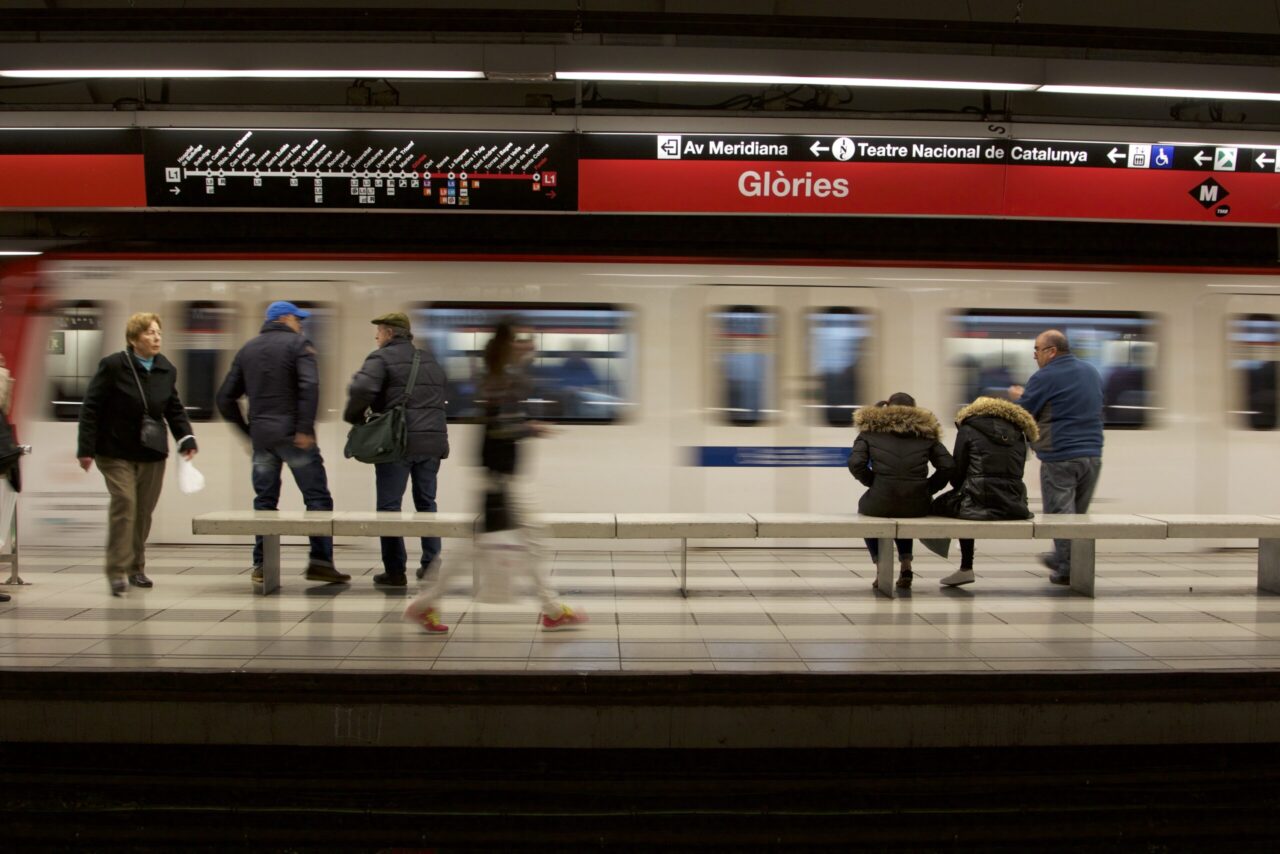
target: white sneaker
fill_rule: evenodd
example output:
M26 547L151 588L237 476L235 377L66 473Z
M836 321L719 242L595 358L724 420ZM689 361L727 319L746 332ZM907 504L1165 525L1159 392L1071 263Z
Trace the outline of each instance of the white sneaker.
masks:
M959 569L940 580L940 584L946 586L958 586L972 583L976 580L974 571L971 569Z

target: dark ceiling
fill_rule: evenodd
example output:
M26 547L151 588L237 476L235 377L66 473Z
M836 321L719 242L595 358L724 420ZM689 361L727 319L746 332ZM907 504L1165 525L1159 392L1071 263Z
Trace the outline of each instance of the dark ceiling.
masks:
M72 2L9 2L0 12L0 51L4 44L65 44L70 65L84 45L119 42L274 43L330 45L339 58L343 45L381 43L639 46L649 48L737 48L765 52L787 50L1039 57L1177 64L1194 63L1276 68L1280 54L1280 15L1274 2L1164 3L1062 3L979 0L922 3L708 2L551 2L447 4L405 3L358 9L347 3L291 3L263 9L247 4ZM737 115L758 113L861 118L985 119L1232 128L1267 130L1280 128L1280 105L1270 103L967 91L932 91L800 86L373 80L285 81L170 80L0 81L0 111L61 110L347 110L665 115Z

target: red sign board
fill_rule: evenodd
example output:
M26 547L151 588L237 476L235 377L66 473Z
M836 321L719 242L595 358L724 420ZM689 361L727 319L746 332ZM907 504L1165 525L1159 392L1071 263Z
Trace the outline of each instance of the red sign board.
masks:
M1113 220L1181 222L1280 223L1280 175L1275 172L1277 149L1178 145L1062 142L1050 141L761 137L752 139L685 135L619 135L594 139L585 138L580 167L579 209L585 212L857 215Z

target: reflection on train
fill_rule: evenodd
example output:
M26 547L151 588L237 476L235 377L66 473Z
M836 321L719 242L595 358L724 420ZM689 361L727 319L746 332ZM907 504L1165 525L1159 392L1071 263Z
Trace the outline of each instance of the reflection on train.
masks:
M534 349L528 410L559 427L553 440L534 444L534 479L546 510L849 512L859 492L840 463L839 448L850 445L852 412L895 391L909 391L948 426L953 411L980 394L1001 396L1034 373L1033 339L1046 328L1062 329L1077 356L1097 366L1105 384L1106 466L1097 501L1101 512L1255 512L1280 503L1280 488L1256 472L1280 469L1277 361L1280 356L1280 282L1268 276L1144 272L960 270L779 265L452 262L107 258L46 259L39 272L46 310L26 319L30 352L18 354L24 430L39 440L29 467L29 542L91 541L100 536L102 487L74 466L75 423L85 386L101 357L123 346L123 321L135 310L158 310L165 326L165 352L180 369L180 390L198 431L209 488L196 497L168 490L153 535L159 540L187 541L191 515L206 509L251 506L247 453L239 436L217 418L212 399L234 351L260 328L264 309L274 299L289 299L313 312L305 330L318 349L322 383L319 437L340 508L371 509L374 482L369 468L340 457L346 429L339 416L347 383L373 344L369 319L390 310L408 312L418 341L432 347L447 372L453 455L441 473L441 507L468 510L476 490L474 389L486 338L497 319L515 317ZM1027 474L1033 497L1038 483L1033 463ZM808 457L771 449L821 450Z

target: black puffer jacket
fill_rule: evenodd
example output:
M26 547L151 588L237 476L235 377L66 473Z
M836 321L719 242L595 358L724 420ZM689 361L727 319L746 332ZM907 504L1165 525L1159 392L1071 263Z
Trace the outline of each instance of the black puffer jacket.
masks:
M1028 443L1038 437L1037 425L1029 413L1019 405L995 398L980 397L958 413L956 422L960 429L955 444L956 471L952 481L953 489L934 500L934 514L973 520L1018 520L1031 518L1023 475Z
M146 411L155 418L164 418L181 451L196 449L191 425L177 390L177 369L163 354L156 354L150 372L137 365L137 382L131 364L133 354L120 351L103 357L88 388L80 410L77 457L104 457L140 462L152 462L164 459L167 455L149 449L141 444L141 423L145 404L139 392L139 381L146 394Z
M315 349L307 338L279 322L266 321L257 337L251 340L238 352L217 396L217 407L222 416L249 436L255 449L266 450L294 441L295 434L315 435L314 424L318 405L319 385ZM247 394L249 401L249 415L247 423L237 401Z
M921 517L929 514L931 496L950 481L954 466L952 458L940 441L941 429L935 416L923 408L905 406L886 406L859 408L853 420L860 432L849 455L848 466L854 477L869 489L859 500L858 513L872 516ZM932 476L927 472L930 462L934 468Z
M343 417L349 424L363 423L367 407L378 413L401 402L408 384L415 347L410 336L394 338L368 355L360 370L354 375L348 390L348 398ZM406 407L406 424L408 435L408 457L446 458L449 454L445 405L445 373L429 349L422 349L412 396Z

